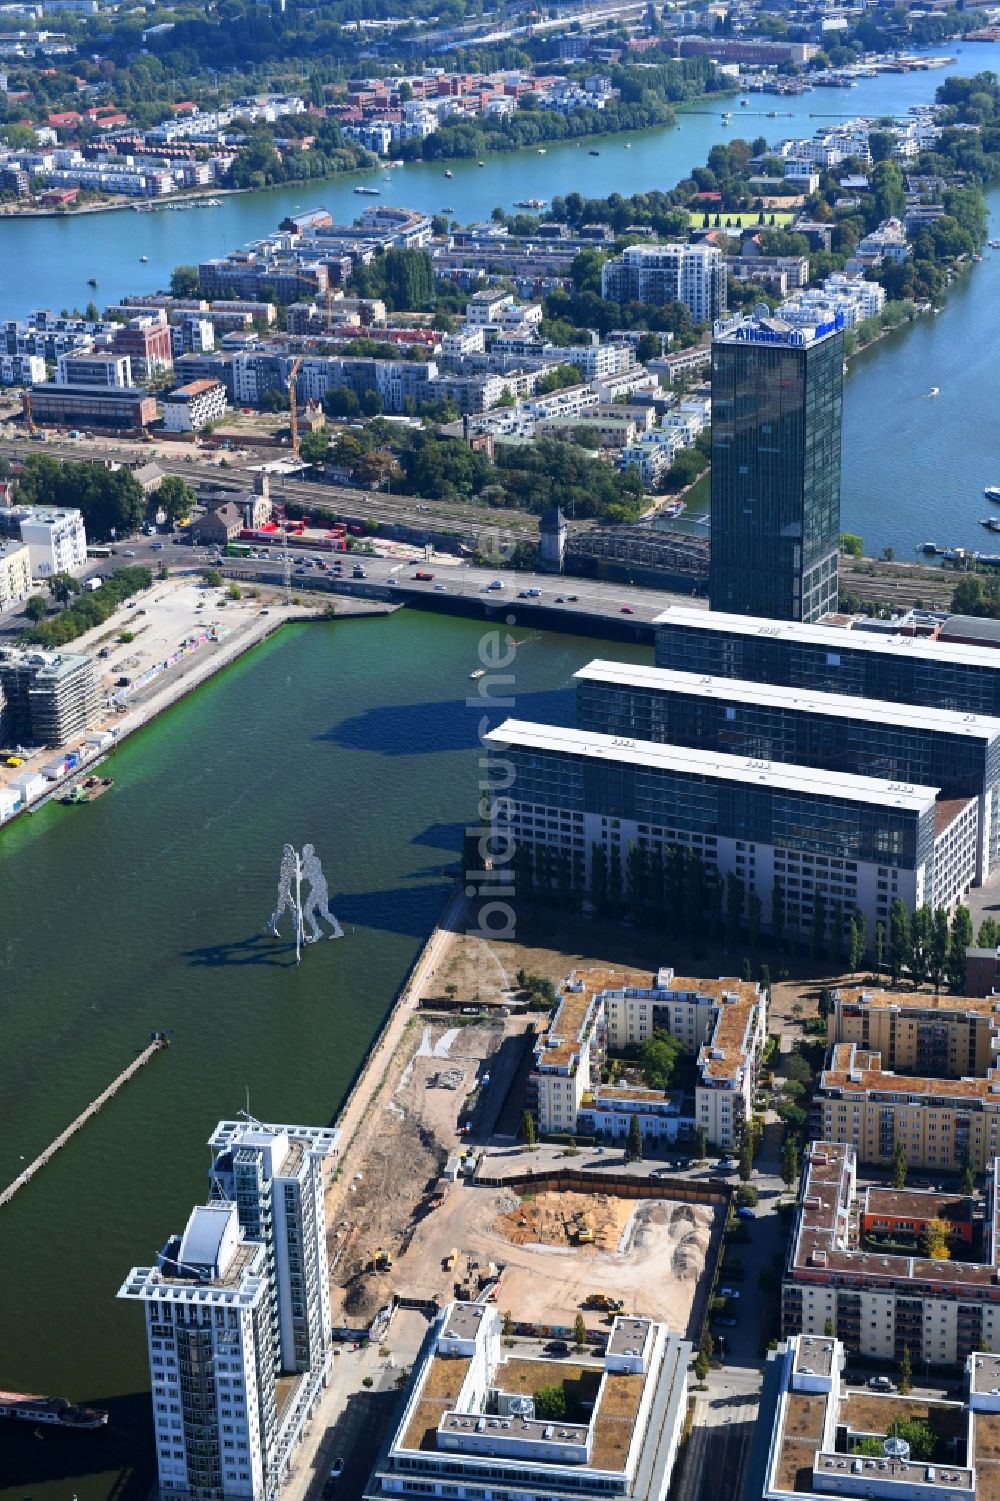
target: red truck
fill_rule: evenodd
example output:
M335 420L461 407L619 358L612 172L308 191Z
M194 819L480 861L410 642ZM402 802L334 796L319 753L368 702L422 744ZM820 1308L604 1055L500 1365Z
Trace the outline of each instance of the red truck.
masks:
M412 577L416 581L423 581L427 582L432 581L434 577L433 573L421 570L417 570Z

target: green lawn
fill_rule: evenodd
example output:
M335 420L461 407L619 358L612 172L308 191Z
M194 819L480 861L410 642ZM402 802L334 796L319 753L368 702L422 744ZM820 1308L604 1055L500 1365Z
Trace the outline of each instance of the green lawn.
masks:
M744 213L721 213L721 226L724 230L727 226L727 220L732 228L758 225L758 212L751 211ZM786 227L792 220L793 216L791 212L775 210L765 210L765 227ZM701 228L704 220L704 210L699 211L689 211L689 220L692 228ZM710 210L709 223L712 228L715 224L715 213ZM773 211L774 225L770 223Z

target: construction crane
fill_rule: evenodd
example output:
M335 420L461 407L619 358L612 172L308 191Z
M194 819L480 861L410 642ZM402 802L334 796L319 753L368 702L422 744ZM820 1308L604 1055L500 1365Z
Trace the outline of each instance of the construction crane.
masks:
M299 443L297 405L297 378L302 362L302 356L296 356L292 363L287 382L289 397L290 423L290 442L292 455L297 458L299 453Z
M30 390L25 390L22 394L22 412L29 434L34 435L37 430L33 420L32 411L32 398Z
M325 330L327 335L332 334L332 326L333 288L328 285L325 294Z

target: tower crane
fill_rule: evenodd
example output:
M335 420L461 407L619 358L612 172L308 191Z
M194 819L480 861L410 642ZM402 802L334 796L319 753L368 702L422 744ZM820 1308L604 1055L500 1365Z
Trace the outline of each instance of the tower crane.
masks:
M295 356L289 374L287 383L289 395L290 423L290 442L292 455L297 458L299 453L299 443L297 401L297 378L302 362L302 356Z

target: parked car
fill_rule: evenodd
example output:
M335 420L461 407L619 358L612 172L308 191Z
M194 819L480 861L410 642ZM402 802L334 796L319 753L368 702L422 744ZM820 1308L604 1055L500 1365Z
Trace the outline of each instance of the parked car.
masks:
M741 1296L739 1291L727 1285L719 1287L719 1294L724 1297L734 1300L738 1300Z
M714 1321L715 1326L723 1328L733 1328L737 1327L737 1319L730 1317L717 1317Z
M869 1389L879 1392L888 1393L892 1393L897 1390L896 1385L887 1376L881 1375L871 1377L867 1383Z
M628 615L632 615L635 613L633 608L626 605L621 607L620 613Z
M738 1218L746 1220L752 1220L756 1218L754 1209L746 1206L742 1206L737 1209L737 1214Z
M335 1461L330 1470L330 1479L338 1479L343 1473L345 1466L345 1459L339 1456Z
M554 1355L565 1355L569 1353L570 1347L566 1341L556 1339L548 1342L544 1347L546 1353Z

